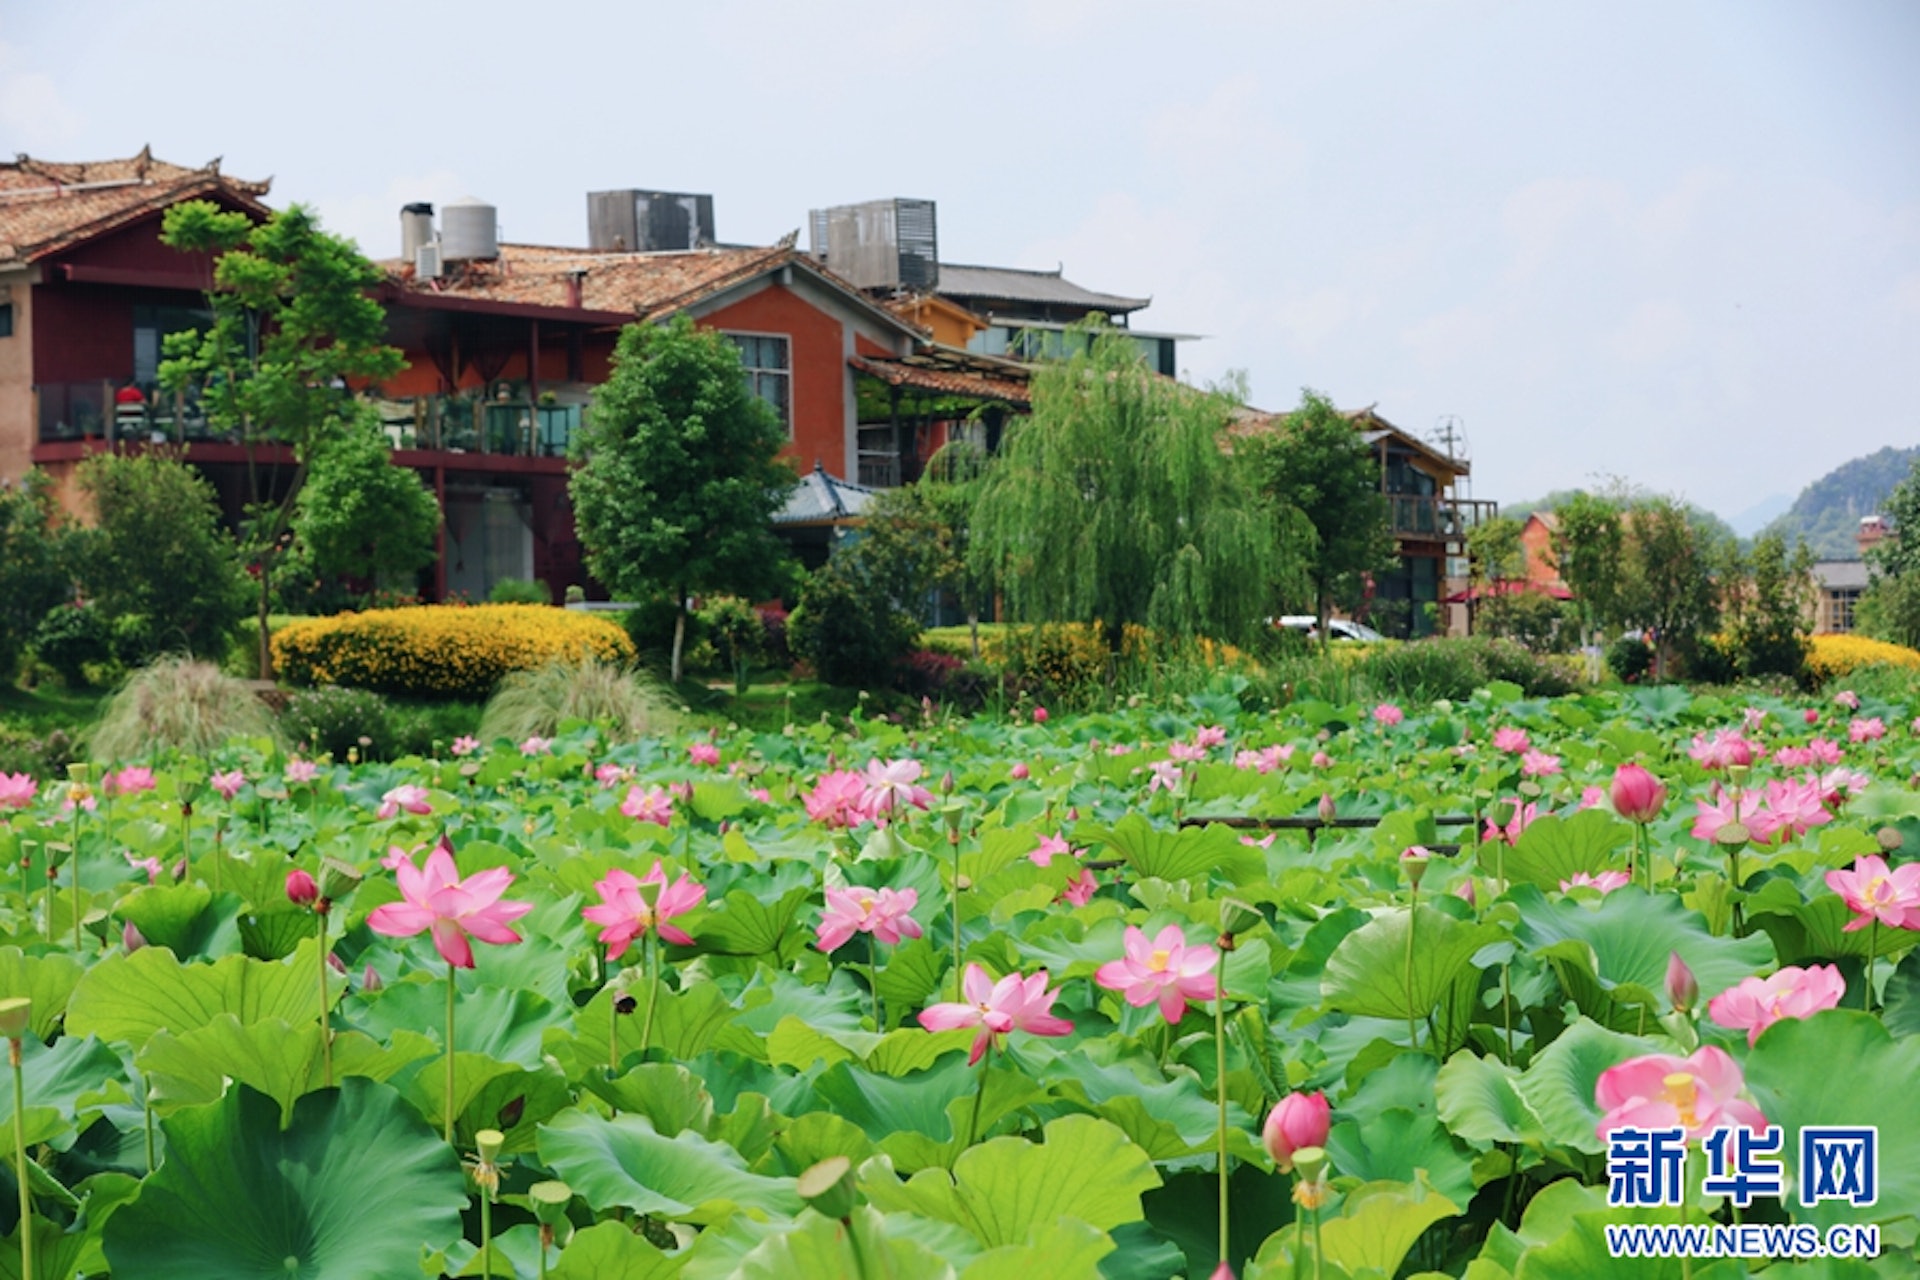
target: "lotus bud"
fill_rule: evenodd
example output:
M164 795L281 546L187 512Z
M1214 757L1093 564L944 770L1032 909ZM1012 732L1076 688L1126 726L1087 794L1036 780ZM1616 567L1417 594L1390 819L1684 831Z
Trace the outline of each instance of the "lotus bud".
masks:
M1296 1092L1286 1096L1271 1111L1263 1127L1262 1140L1266 1150L1283 1173L1294 1171L1299 1153L1304 1149L1318 1149L1326 1140L1330 1130L1331 1116L1330 1105L1322 1092L1306 1094Z
M1323 824L1331 823L1335 819L1337 811L1336 803L1330 793L1323 793L1318 802L1317 811L1318 820Z
M362 875L357 869L336 858L327 857L322 860L318 885L320 896L330 902L343 898L354 890L362 880Z
M295 868L286 874L285 889L288 899L296 905L309 906L319 899L319 889L314 877L303 869Z
M1805 723L1810 726L1818 724L1820 718L1820 714L1818 710L1814 708L1809 708L1805 710L1803 717Z
M1666 988L1670 1003L1675 1010L1683 1013L1688 1012L1697 1004L1700 994L1698 983L1693 972L1677 952L1671 952L1666 972Z
M329 968L343 976L348 976L349 972L344 961L335 953L330 950L327 955L326 962Z
M1036 706L1033 711L1032 716L1033 722L1037 724L1043 724L1047 722L1049 718L1049 713L1046 707L1042 706Z
M1014 780L1024 781L1030 777L1030 771L1028 765L1022 761L1014 764L1010 771L1010 777Z
M184 856L174 863L171 869L171 877L176 883L183 882L189 873L188 861Z
M1214 1272L1210 1274L1209 1280L1235 1280L1234 1274L1229 1264L1225 1261L1220 1261Z
M130 954L143 948L148 945L143 935L131 921L126 921L123 926L122 935L123 948Z
M1416 845L1405 849L1400 856L1401 863L1413 888L1417 889L1423 878L1432 855L1425 847Z
M0 1036L14 1043L16 1047L31 1028L32 1002L30 997L12 997L0 1001Z
M1472 907L1477 907L1477 892L1474 881L1470 878L1459 881L1452 889L1452 893Z
M942 775L939 786L942 795L952 795L956 786L956 779L950 768Z
M802 1199L824 1217L845 1221L859 1204L859 1196L852 1174L852 1162L846 1156L833 1156L811 1166L800 1174L794 1187Z
M362 977L362 990L366 993L375 993L383 989L384 983L375 967L370 961L365 967Z
M1619 766L1616 770L1609 789L1609 797L1615 812L1628 821L1641 825L1651 822L1659 815L1667 797L1666 787L1648 771L1639 765L1630 763Z

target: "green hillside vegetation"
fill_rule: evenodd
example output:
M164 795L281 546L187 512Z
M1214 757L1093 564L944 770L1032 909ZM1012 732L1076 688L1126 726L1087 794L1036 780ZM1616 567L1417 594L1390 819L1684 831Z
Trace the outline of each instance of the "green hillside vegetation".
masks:
M1893 488L1920 459L1920 447L1901 449L1886 446L1874 453L1848 461L1805 488L1790 509L1764 530L1783 535L1788 541L1805 540L1820 558L1852 558L1857 555L1856 537L1860 518L1879 512Z

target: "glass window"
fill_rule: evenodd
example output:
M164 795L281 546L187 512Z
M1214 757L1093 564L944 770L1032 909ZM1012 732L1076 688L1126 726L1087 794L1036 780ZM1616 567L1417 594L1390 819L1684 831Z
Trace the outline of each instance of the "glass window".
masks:
M0 338L12 336L14 324L13 307L11 303L0 304Z
M784 428L792 436L790 347L788 337L776 335L727 334L738 349L749 389L774 408Z

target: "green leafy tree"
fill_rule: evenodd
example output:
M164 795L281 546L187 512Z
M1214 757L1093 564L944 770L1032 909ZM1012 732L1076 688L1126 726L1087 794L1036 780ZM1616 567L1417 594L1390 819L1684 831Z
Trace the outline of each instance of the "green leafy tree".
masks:
M297 544L318 574L372 579L413 573L433 562L441 516L436 498L416 473L394 463L388 441L371 414L363 410L352 424L316 452L307 479L296 497L292 528Z
M1580 491L1567 496L1556 510L1557 526L1552 536L1552 555L1558 572L1572 594L1583 618L1583 631L1618 626L1622 622L1628 568L1626 533L1621 502L1612 497Z
M1664 679L1676 652L1688 652L1715 629L1720 617L1718 578L1724 562L1724 546L1712 529L1695 520L1685 505L1669 497L1652 497L1637 503L1626 522L1627 568L1622 607L1626 620L1654 633L1655 679Z
M1920 574L1904 574L1897 577L1880 575L1873 578L1857 603L1855 618L1857 629L1870 637L1909 647L1920 647Z
M1865 556L1875 576L1904 577L1920 566L1920 460L1917 460L1887 498L1880 512L1892 523L1893 533L1869 549Z
M1724 600L1730 651L1738 674L1745 676L1783 675L1801 678L1811 648L1808 634L1816 592L1812 571L1813 551L1802 541L1789 548L1782 534L1773 531L1760 536L1748 552L1730 551L1730 563L1735 570Z
M1235 449L1260 491L1274 503L1281 528L1277 538L1300 548L1323 643L1330 641L1327 621L1333 604L1357 599L1366 576L1392 567L1394 546L1378 460L1349 421L1324 396L1307 389L1299 408L1285 417L1274 432L1236 443Z
M210 483L176 458L150 453L142 455L95 454L79 466L79 485L94 507L95 526L76 535L80 582L96 608L112 620L120 656L137 659L176 649L217 660L225 653L234 625L246 616L250 588L234 544L222 528L220 510Z
M968 619L971 652L975 662L981 658L979 619L993 604L994 580L982 558L973 554L972 516L978 493L990 461L982 445L965 439L951 442L934 456L921 480L912 488L926 511L927 533L937 541L938 553L931 575L931 589L952 592Z
M1271 504L1259 497L1245 467L1236 466L1220 449L1232 404L1226 397L1190 389L1154 374L1126 335L1100 330L1088 350L1038 369L1032 381L1033 412L1008 431L1001 453L982 478L971 518L974 562L1001 582L1013 617L1030 620L1101 622L1110 652L1118 653L1126 623L1139 623L1180 638L1201 635L1242 643L1256 634L1280 592L1298 578L1298 562L1285 555Z
M681 676L687 603L695 591L752 596L778 579L783 552L768 523L796 481L791 468L777 456L787 437L772 409L749 390L734 346L723 334L695 327L683 314L666 326L636 325L624 329L615 352L612 377L596 394L593 413L574 439L575 468L569 486L589 570L615 593L635 599L662 585L672 593L676 615L670 670L674 682Z
M166 211L161 240L177 250L218 254L208 301L215 320L206 331L169 334L158 378L166 390L196 391L210 426L237 436L247 449L250 502L241 535L244 555L257 570L258 669L270 673L268 615L274 566L286 551L300 491L311 467L328 446L351 434L360 418L349 385L385 382L405 367L400 350L384 344L385 314L370 292L383 276L350 241L323 231L312 211L296 205L260 223L206 201L190 201ZM291 475L277 478L260 452L275 445L291 453Z
M0 480L0 688L10 684L20 655L44 617L72 595L67 535L51 493L51 484L44 472L30 470L17 484Z

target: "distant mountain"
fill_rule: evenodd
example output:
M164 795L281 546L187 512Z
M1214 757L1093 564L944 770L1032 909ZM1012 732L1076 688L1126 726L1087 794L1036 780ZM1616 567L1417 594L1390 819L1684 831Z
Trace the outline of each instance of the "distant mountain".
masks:
M1767 525L1763 532L1779 532L1791 542L1804 539L1821 558L1854 558L1857 554L1856 537L1860 518L1877 513L1892 489L1909 474L1920 455L1920 447L1901 449L1889 447L1845 463L1803 490L1787 511Z
M1790 510L1794 499L1792 494L1781 493L1771 495L1728 517L1727 522L1742 538L1752 538L1771 522Z

